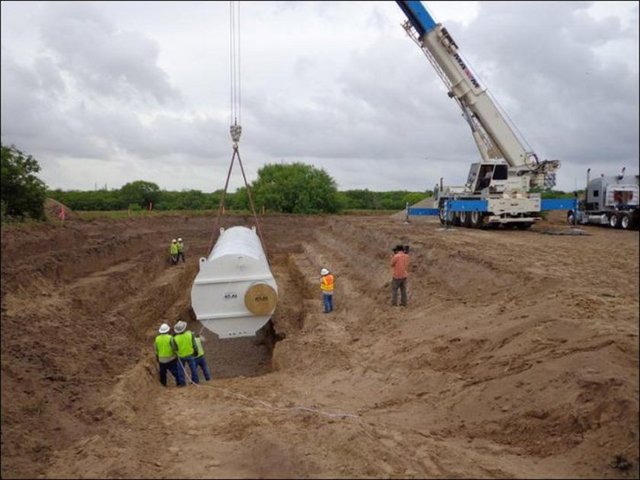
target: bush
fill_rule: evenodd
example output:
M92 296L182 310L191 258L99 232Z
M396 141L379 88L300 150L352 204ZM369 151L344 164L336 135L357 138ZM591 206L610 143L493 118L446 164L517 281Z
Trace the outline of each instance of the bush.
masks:
M36 159L29 155L24 154L13 145L9 147L1 146L1 180L0 199L2 203L2 217L3 221L8 218L18 218L22 220L29 218L37 220L45 220L44 204L46 196L46 185L34 174L40 171L40 167Z

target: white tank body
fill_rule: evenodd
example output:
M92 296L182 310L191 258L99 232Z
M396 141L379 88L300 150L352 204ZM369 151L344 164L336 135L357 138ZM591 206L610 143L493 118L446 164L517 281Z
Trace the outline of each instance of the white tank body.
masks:
M254 227L250 229L241 225L222 230L219 237L208 258L202 257L199 261L199 272L195 278L191 292L191 303L196 317L208 329L223 338L254 336L257 330L267 323L275 309L277 301L277 287L259 238Z

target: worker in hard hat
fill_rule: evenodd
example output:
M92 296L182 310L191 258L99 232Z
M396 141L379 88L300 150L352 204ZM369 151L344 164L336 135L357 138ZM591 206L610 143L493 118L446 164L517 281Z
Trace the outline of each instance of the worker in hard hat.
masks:
M185 261L184 248L184 244L182 238L178 238L177 240L178 254L176 262L177 264L181 258L184 264Z
M210 372L206 361L204 349L202 344L206 339L198 333L195 334L195 339L197 347L197 352L195 358L196 367L198 367L201 369L206 381L209 381L211 378Z
M159 328L159 333L156 337L154 342L156 359L159 365L159 373L160 381L163 386L167 386L167 371L171 372L175 379L177 386L186 386L185 378L183 374L183 370L178 364L177 351L177 347L173 337L170 333L170 326L164 322Z
M172 239L170 246L170 255L171 263L175 265L178 261L178 255L179 251L178 244L176 239Z
M174 326L174 338L177 349L178 358L182 364L182 368L188 363L191 373L192 382L198 385L199 381L195 359L198 351L198 347L193 332L186 329L187 324L183 321L178 321Z
M322 293L322 297L324 309L323 313L330 313L333 309L334 278L334 277L327 268L322 268L320 274L321 272L321 283L320 285Z

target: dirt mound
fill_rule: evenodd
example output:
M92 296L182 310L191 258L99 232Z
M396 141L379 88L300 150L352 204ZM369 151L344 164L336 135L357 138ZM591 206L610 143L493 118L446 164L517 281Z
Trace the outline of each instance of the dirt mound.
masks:
M536 224L531 231L443 230L438 223L410 222L387 216L271 216L261 219L265 246L280 295L274 319L258 337L225 341L204 330L205 347L213 381L181 389L159 385L152 345L159 323L186 320L193 331L201 329L190 308L190 290L201 256L206 256L213 223L211 217L148 217L132 219L55 222L26 228L2 227L2 478L315 478L320 477L435 478L638 478L638 339L639 233L588 227L589 237L539 235ZM396 243L411 245L408 307L390 306L390 254ZM323 315L319 292L319 269L325 265L336 274L335 312ZM167 261L167 241L178 233L185 240L187 263L171 266ZM252 225L249 217L224 217L222 226Z
M74 212L70 208L58 201L54 199L50 198L46 198L44 203L45 215L48 220L55 220L59 221L68 219L75 218Z

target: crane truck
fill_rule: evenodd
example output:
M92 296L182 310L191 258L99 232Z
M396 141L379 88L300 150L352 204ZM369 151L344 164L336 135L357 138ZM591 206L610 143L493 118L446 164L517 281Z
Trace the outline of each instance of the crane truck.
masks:
M602 175L590 180L590 169L587 170L587 176L585 198L579 202L576 209L572 209L567 212L567 221L570 225L581 224L592 224L608 226L612 228L631 229L639 228L640 221L639 199L640 179L639 175L625 177L625 167L619 175L611 176Z
M504 225L527 229L540 219L542 210L566 209L575 203L564 199L542 199L540 194L531 190L550 188L555 185L555 173L561 164L559 160L539 160L535 153L526 149L495 103L473 73L459 52L458 46L445 27L435 21L420 1L398 1L397 3L408 19L403 26L409 36L418 45L448 89L448 96L456 101L471 130L473 138L481 156L481 161L472 163L465 186L444 186L441 181L434 191L436 211L415 214L438 214L441 222L475 228Z

